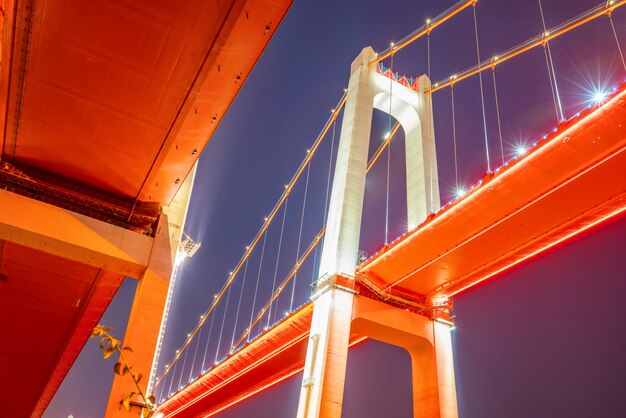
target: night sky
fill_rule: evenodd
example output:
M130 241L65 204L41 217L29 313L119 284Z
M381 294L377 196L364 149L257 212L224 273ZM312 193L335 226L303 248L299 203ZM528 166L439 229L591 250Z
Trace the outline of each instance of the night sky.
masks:
M455 2L439 0L405 1L296 1L202 155L185 231L203 245L195 257L180 268L158 373L184 341L253 238L329 116L348 81L350 63L367 44L379 52ZM460 417L622 417L626 378L626 310L621 303L626 293L625 216L595 228L565 244L455 298L456 328L453 332ZM343 417L411 417L410 358L403 350L370 340L350 350ZM626 77L607 18L602 18L551 43L554 65L566 119L588 104L592 90L612 87ZM532 143L555 126L556 120L543 51L539 48L496 69L505 158L511 158L516 145ZM302 180L289 200L279 262L277 258L283 212L279 212L268 233L263 258L260 246L250 257L236 337L248 324L252 304L264 303L271 293L274 275L279 282L295 263L305 188ZM102 417L112 378L112 361L103 361L96 343L88 342L47 410L45 417ZM537 0L480 0L477 11L482 59L490 57L542 32ZM486 166L479 84L476 76L455 86L459 185L468 186L483 176ZM431 79L437 82L476 63L472 14L471 8L433 32L431 39ZM208 345L210 319L204 326L199 345L192 344L184 375L175 374L174 387L202 370L225 355L232 338L242 277L237 277L227 305L216 310ZM224 412L220 417L295 417L301 374ZM361 249L372 254L384 243L386 160L382 157L367 178ZM433 95L441 198L443 204L452 198L455 186L450 92L448 88ZM322 226L330 145L329 136L311 165L300 255ZM400 133L393 141L391 155L389 236L391 240L406 230L403 138ZM101 321L122 337L137 282L127 278ZM312 255L298 275L292 304L289 289L273 308L271 322L307 299L318 255ZM597 0L543 0L548 29L598 4ZM485 109L492 169L501 162L492 77L484 72ZM425 38L397 54L393 70L411 76L427 73ZM370 149L377 149L390 123L387 115L375 110ZM619 9L613 14L619 39L626 46L626 10ZM256 303L252 289L258 276L260 285Z

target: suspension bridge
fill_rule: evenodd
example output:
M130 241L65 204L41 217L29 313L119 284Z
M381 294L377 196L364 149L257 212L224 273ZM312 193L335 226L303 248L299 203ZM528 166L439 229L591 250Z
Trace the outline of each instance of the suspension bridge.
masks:
M483 18L493 5L481 0L462 0L380 52L365 46L346 70L346 88L338 92L327 121L320 120L321 131L292 163L295 171L288 181L277 184L275 204L258 214L259 230L232 229L246 245L227 273L206 272L219 286L185 331L170 323L181 266L202 250L193 231L182 231L194 181L196 162L291 5L291 0L233 0L218 2L93 1L88 5L72 0L9 0L1 2L0 119L0 332L9 344L1 344L0 385L0 416L41 416L126 276L139 280L123 343L135 349L127 354L136 370L151 371L138 385L147 393L153 393L158 413L165 417L212 417L300 373L297 417L341 417L348 350L369 338L404 348L411 356L413 416L420 417L458 417L451 332L455 325L454 297L626 211L626 83L626 64L619 27L625 25L626 0L605 1L551 25L546 1L537 0L533 36L495 50ZM136 389L127 377L115 375L105 417L139 416L145 401L134 396L129 413L118 406L122 395ZM459 34L463 47L455 53L437 47L438 35L447 29ZM609 62L600 80L573 82L572 70L591 66L598 70ZM581 44L592 40L584 55L562 53L564 43ZM164 342L170 335L177 345L173 351Z
M366 47L352 64L349 83L293 176L235 266L172 358L157 357L148 388L155 393L159 410L165 417L212 416L298 373L303 373L297 417L340 416L348 348L369 337L408 349L413 361L413 416L457 416L457 411L450 329L454 326L453 303L454 296L626 210L624 110L626 64L614 20L615 13L626 1L607 1L554 27L547 27L540 1L541 34L490 57L482 56L479 23L480 1L461 1L381 53ZM615 83L591 90L585 103L567 103L558 83L558 73L550 44L603 20L613 41L603 46L618 58L621 76ZM554 128L511 149L504 127L506 115L500 105L508 87L496 75L531 54L540 55L550 98L546 120L552 119ZM451 25L462 14L471 14L473 26L467 35L475 41L475 64L432 83L430 41L442 25ZM464 161L459 150L465 128L457 122L468 103L455 101L455 91L468 82L478 81L477 95L468 100L479 109L483 160L478 162L485 174L470 185L464 184L459 173ZM366 174L381 166L376 174L384 176L384 241L370 256L360 251ZM394 186L391 147L403 133L405 142L404 193L405 225L397 236L390 227L390 187ZM405 49L425 40L426 74L414 77L397 72L397 63ZM451 141L454 181L452 191L440 190L437 149L442 141ZM381 143L370 145L373 108L384 112L388 117ZM445 94L448 114L434 113L433 99ZM449 138L434 133L438 117L449 123ZM271 293L264 292L259 283L271 284ZM451 199L441 206L440 195ZM324 202L312 210L312 202Z

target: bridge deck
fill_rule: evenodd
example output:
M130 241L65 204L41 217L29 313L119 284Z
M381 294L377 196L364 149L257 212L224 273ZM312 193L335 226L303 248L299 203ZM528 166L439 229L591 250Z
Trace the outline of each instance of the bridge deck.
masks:
M463 198L451 204L396 242L385 248L360 267L357 274L366 277L384 289L404 290L426 295L434 299L449 297L523 261L626 209L626 110L626 87L622 86L606 104L596 109L589 109L579 116L561 125L558 130L539 143L529 154L488 175Z

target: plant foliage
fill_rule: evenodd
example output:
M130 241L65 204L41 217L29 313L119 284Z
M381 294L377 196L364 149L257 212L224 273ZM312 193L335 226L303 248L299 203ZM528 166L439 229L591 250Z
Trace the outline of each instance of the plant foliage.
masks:
M139 405L141 408L141 418L152 418L156 411L156 402L154 394L145 395L139 384L143 377L142 373L134 371L124 355L124 352L133 353L132 347L123 346L121 341L113 337L110 333L113 327L108 327L100 324L92 330L90 338L100 338L99 346L103 351L103 358L107 359L115 353L119 353L119 360L114 364L113 369L114 373L121 376L129 375L134 382L138 392L131 392L124 394L120 402L121 407L130 411L133 398L139 398Z

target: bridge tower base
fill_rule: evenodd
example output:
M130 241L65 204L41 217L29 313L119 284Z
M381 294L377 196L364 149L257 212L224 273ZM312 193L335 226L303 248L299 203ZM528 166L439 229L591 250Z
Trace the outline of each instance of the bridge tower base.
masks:
M352 280L338 276L326 281L318 290L315 296L315 307L298 408L297 418L341 418L350 335L370 338L404 348L410 355L412 363L413 413L414 418L458 418L451 337L449 326L421 315L356 294L350 287L338 284Z

